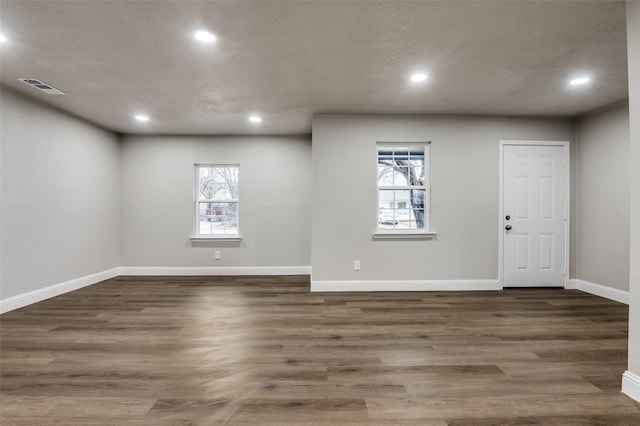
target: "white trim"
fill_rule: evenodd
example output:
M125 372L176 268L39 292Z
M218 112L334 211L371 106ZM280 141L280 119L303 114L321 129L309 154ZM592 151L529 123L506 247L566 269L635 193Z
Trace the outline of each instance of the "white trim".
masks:
M622 380L622 393L639 402L640 402L640 376L637 375L627 370L623 375Z
M571 278L569 284L564 288L571 289L575 289L624 304L629 304L629 292L582 280Z
M236 168L238 172L238 187L239 185L239 173L240 164L206 164L194 163L194 184L193 188L194 204L194 212L193 235L190 239L192 241L198 240L205 241L212 241L208 239L213 236L210 234L200 234L199 209L199 203L236 203L236 228L240 230L240 215L239 192L239 186L238 189L238 196L234 199L199 199L199 192L198 194L200 172L199 174L200 168ZM233 238L227 239L219 238L218 241L240 241L241 239L239 233L229 235Z
M379 218L380 220L380 199L380 189L407 189L416 188L425 191L425 196L428 200L429 212L428 216L429 222L424 224L426 229L431 230L431 193L432 189L431 154L431 141L406 142L396 141L376 141L376 165L378 164L379 146L388 147L401 147L420 146L424 147L424 174L425 179L424 186L419 187L413 186L378 186L377 166L376 169L376 176L374 181L376 184L376 198L377 202L376 215L376 229L373 235L373 240L420 240L431 239L435 237L435 232L429 231L404 231L406 232L392 230L388 231L380 227ZM420 235L416 237L404 237L409 233ZM385 233L393 234L395 237L386 237ZM396 234L402 234L399 238Z
M311 266L248 266L246 267L120 267L120 275L140 275L195 276L199 275L206 276L218 275L219 276L258 275L311 275Z
M193 236L189 237L191 242L239 242L242 240L242 236L238 234L218 234L221 236Z
M570 143L567 141L557 141L535 140L500 140L500 144L513 145L520 145L543 146L564 146Z
M377 232L373 234L373 240L425 240L432 239L436 238L437 234L436 232Z
M88 275L39 289L0 300L0 314L4 313L32 304L75 290L112 278L117 277L120 273L120 268L115 268Z
M502 290L502 288L497 280L321 280L323 281L311 279L311 292L315 292L374 291L468 291L491 290Z
M570 151L570 141L551 141L529 140L499 140L499 217L498 215L499 248L498 261L499 259L498 272L498 280L501 288L504 288L503 263L504 249L503 245L504 207L503 193L504 179L504 166L503 161L505 145L556 146L564 146L565 150L565 159L566 163L565 172L565 210L566 214L565 227L565 269L564 286L568 289L568 272L570 269L570 254L571 206L571 177L570 170L571 166Z
M504 286L503 274L504 254L504 237L503 233L504 201L504 146L506 141L501 140L499 143L499 198L498 231L499 250L498 257L498 282L502 289Z

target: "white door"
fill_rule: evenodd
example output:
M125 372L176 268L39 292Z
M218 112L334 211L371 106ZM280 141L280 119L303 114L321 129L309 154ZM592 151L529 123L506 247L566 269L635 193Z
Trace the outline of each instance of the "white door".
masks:
M502 208L503 268L503 287L514 287L564 286L566 273L567 215L567 143L560 142L561 145L543 145L503 144Z

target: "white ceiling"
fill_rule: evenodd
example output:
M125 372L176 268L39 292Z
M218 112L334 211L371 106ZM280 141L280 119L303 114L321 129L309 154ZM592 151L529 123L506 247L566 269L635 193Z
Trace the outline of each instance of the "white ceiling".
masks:
M611 1L442 1L53 1L0 1L0 30L9 40L0 46L0 83L114 131L127 133L198 134L274 134L309 133L313 113L468 114L555 116L576 116L627 97L625 2ZM16 80L20 77L37 78L65 92L66 96L47 95ZM217 34L218 43L207 45L194 41L193 32L203 27ZM421 86L409 83L408 76L416 70L425 70L431 78ZM582 74L592 75L591 85L568 88L569 78ZM259 112L265 120L257 126L247 122L248 113ZM152 116L149 123L138 123L131 117L142 111Z

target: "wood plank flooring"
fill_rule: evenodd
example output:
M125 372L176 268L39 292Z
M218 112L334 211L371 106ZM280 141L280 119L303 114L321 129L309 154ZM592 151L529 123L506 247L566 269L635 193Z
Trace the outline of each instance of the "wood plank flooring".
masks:
M347 424L451 426L516 425L640 425L640 405L620 393L621 377L627 365L627 306L577 291L550 289L507 290L498 292L324 293L310 293L308 277L120 277L36 304L0 316L0 424L5 425L276 425Z

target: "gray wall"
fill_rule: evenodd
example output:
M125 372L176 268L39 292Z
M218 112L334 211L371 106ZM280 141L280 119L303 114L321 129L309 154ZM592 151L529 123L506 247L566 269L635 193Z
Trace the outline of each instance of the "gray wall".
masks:
M119 266L119 238L120 196L119 143L116 135L35 102L3 87L1 91L1 180L2 184L1 227L1 272L0 297L4 299Z
M629 332L629 371L640 377L640 2L627 2L627 35L629 87L630 131L630 156L631 160L630 169L630 257L630 309Z
M210 267L263 266L310 266L311 146L309 136L258 137L233 137L129 136L123 138L121 156L122 178L122 267ZM231 244L200 244L195 248L189 241L193 227L193 191L195 163L206 164L239 164L240 170L239 218L242 240L238 247ZM222 251L222 260L214 261L214 250Z
M498 279L498 229L499 143L500 139L573 140L574 124L572 119L537 119L474 117L335 115L314 115L313 124L313 200L312 255L313 280L401 280ZM431 141L432 189L432 229L438 233L437 239L425 241L371 241L377 219L376 196L376 141L422 141ZM361 260L361 271L353 271L353 260Z
M629 290L629 118L628 103L625 101L580 117L577 121L576 198L576 248L576 278L625 291Z

